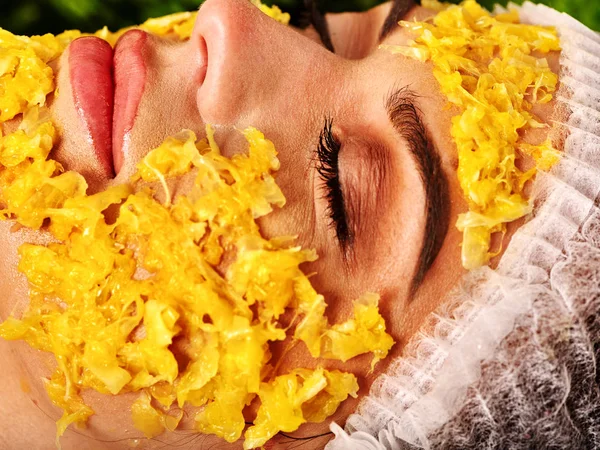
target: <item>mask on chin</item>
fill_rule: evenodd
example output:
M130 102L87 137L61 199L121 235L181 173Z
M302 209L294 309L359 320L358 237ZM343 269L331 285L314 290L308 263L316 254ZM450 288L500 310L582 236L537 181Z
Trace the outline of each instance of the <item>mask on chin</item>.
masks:
M30 305L21 318L9 318L0 325L0 338L25 341L33 347L56 355L57 369L45 385L52 402L64 411L57 425L59 438L71 423L84 424L94 412L82 399L81 392L89 388L107 395L140 392L132 408L133 422L149 438L177 428L185 407L193 407L197 432L214 434L230 442L238 440L247 427L242 410L257 397L261 403L255 422L245 431L245 448L259 447L280 431L292 432L305 422L323 422L349 396L357 396L358 384L355 375L338 371L298 369L278 375L268 344L277 341L304 342L313 357L347 360L364 353L373 353L373 364L386 357L393 344L377 307L378 295L368 293L355 303L354 316L345 323L330 326L325 317L326 302L298 267L317 258L315 252L295 247L291 237L263 238L255 221L286 202L273 176L280 165L273 145L254 127L244 130L249 152L228 158L221 154L208 125L205 139L198 140L190 130L168 138L140 162L131 182L88 196L85 177L48 158L59 136L44 102L54 89L54 73L48 64L60 56L71 41L83 34L73 30L57 36L19 37L0 29L3 46L0 55L0 124L22 116L19 129L0 138L0 202L2 218L53 236L54 242L46 246L27 244L20 247L19 269L30 282ZM190 36L195 17L191 12L148 21L140 29L183 40ZM195 183L190 193L171 198L168 181L194 172ZM281 21L290 20L281 11L258 4L262 11ZM104 29L95 34L113 45L124 30L113 34ZM293 324L284 323L282 314L293 310ZM173 342L184 343L183 355L174 350Z

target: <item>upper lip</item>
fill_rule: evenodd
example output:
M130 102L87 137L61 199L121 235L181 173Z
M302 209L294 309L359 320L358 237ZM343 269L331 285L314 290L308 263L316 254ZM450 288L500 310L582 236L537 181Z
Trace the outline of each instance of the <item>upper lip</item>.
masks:
M69 61L71 69L70 74L74 102L77 110L90 137L96 156L107 172L111 174L118 173L123 163L123 154L126 140L133 127L146 82L146 67L143 55L143 49L147 34L139 30L131 30L123 35L119 40L113 52L108 43L97 38L81 38L71 44Z

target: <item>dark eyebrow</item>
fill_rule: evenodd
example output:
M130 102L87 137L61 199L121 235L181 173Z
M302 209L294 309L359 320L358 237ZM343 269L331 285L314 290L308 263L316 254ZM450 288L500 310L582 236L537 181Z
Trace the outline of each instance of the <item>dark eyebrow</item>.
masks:
M304 0L304 10L299 23L300 27L303 28L312 25L318 34L321 41L325 48L335 54L335 51L329 30L327 21L324 15L318 7L318 0Z
M312 24L324 46L333 53L335 52L327 22L324 15L320 10L318 6L318 0L304 0L304 10L298 25L302 28ZM392 7L385 20L379 34L379 43L393 30L400 20L402 20L413 6L421 4L421 0L393 0Z
M426 221L423 236L423 243L419 256L417 266L411 285L411 294L415 293L429 269L438 255L448 231L450 217L448 183L443 171L440 157L433 144L421 119L422 114L416 102L417 95L407 87L393 89L385 104L391 123L402 139L408 142L410 153L417 165L420 177L425 193L425 209Z
M379 35L379 42L383 41L392 30L397 26L399 21L403 19L406 15L415 5L420 5L422 0L394 0L390 11L384 22Z

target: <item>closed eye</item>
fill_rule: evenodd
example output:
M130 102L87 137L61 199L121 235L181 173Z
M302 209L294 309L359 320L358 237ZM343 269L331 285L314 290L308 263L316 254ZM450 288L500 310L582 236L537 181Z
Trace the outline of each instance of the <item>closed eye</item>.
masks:
M320 134L316 151L317 161L317 171L325 187L325 198L327 202L327 210L330 221L330 226L334 228L337 240L344 253L348 246L352 244L353 238L353 234L349 228L344 196L340 182L339 169L339 155L341 148L341 144L335 137L332 132L332 119L325 119L324 126Z

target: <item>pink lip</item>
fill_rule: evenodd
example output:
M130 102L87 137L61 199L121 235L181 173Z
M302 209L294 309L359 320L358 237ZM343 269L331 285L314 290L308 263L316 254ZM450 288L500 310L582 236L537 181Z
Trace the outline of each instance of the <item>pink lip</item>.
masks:
M76 107L90 136L96 155L109 174L118 173L123 164L125 141L133 127L146 82L146 67L142 52L148 34L138 30L133 30L124 34L118 41L114 51L108 43L98 38L88 37L75 40L70 46L69 61L73 95Z
M147 70L143 55L143 51L148 34L140 30L131 30L122 35L115 46L114 65L114 76L115 88L113 125L112 132L113 156L115 169L118 173L123 164L126 142L133 127L141 99L145 89Z
M96 156L110 176L113 172L112 143L112 135L113 103L114 91L112 74L113 58L113 50L108 43L100 39L92 37L86 37L75 40L69 47L69 56L70 75L75 106L90 136Z

